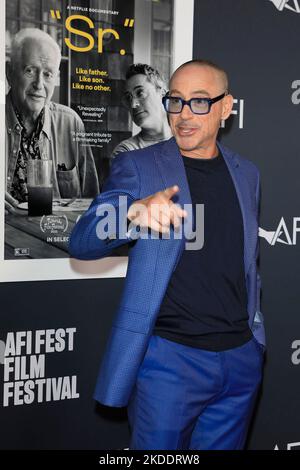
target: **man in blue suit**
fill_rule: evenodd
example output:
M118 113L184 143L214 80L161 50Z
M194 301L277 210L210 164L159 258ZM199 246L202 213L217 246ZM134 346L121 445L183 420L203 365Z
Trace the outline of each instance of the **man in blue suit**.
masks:
M117 155L102 193L94 201L75 227L70 240L70 254L76 258L91 259L106 256L123 243L129 243L128 268L124 290L114 321L100 370L94 398L104 405L119 407L127 406L131 435L130 449L243 449L262 374L264 346L263 316L260 312L260 282L257 270L258 240L259 172L253 164L221 145L216 139L221 120L230 117L233 99L228 92L227 74L212 62L197 60L185 63L176 70L171 79L169 92L163 99L174 138L147 148ZM204 244L200 244L187 243L190 233L200 231L196 208L204 206L204 225L200 219L200 227L204 233ZM194 228L179 236L185 226ZM106 218L113 208L116 217Z

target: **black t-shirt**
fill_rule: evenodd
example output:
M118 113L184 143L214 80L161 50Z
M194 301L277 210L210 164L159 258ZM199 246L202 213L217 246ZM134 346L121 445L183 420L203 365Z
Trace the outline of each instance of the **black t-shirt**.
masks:
M213 351L221 351L239 346L247 342L252 336L248 323L247 300L244 266L244 242L242 214L232 178L222 155L210 159L199 159L182 156L189 185L194 213L196 204L204 204L204 247L199 250L184 250L168 285L157 319L153 334L190 346Z

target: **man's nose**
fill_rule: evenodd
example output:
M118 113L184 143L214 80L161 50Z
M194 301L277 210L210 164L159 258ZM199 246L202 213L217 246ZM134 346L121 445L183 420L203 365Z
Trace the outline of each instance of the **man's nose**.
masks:
M42 89L44 86L44 80L43 73L42 71L38 71L36 74L34 82L34 85L36 89Z
M131 101L130 107L133 109L135 109L135 108L140 106L140 102L137 98L133 97L132 96Z
M180 114L181 117L185 119L187 119L193 117L194 114L190 108L190 106L189 105L185 103L183 106L182 110Z

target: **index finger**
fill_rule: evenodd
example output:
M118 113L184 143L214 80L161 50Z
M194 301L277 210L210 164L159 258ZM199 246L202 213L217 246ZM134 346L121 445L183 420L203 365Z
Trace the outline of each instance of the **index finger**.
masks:
M173 195L174 195L179 191L179 187L177 185L173 185L173 186L167 188L163 191L165 196L169 199L171 199Z

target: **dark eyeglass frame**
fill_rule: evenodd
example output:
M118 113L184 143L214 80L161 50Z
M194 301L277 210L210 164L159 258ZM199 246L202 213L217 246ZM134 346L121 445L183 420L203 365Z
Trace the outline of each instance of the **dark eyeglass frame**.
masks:
M225 92L220 95L214 98L207 98L203 97L199 98L192 98L188 100L185 100L180 97L174 96L170 96L167 94L162 98L162 102L165 109L167 113L172 114L179 114L182 112L184 105L188 105L191 111L195 114L201 115L208 114L210 111L212 104L213 104L219 101L225 97L225 96L229 93ZM191 103L195 100L201 100L207 102L208 106L208 110L207 111L202 113L202 112L198 113L193 111L191 105ZM172 98L175 98L181 102L181 110L179 111L169 111L166 104L167 100Z

